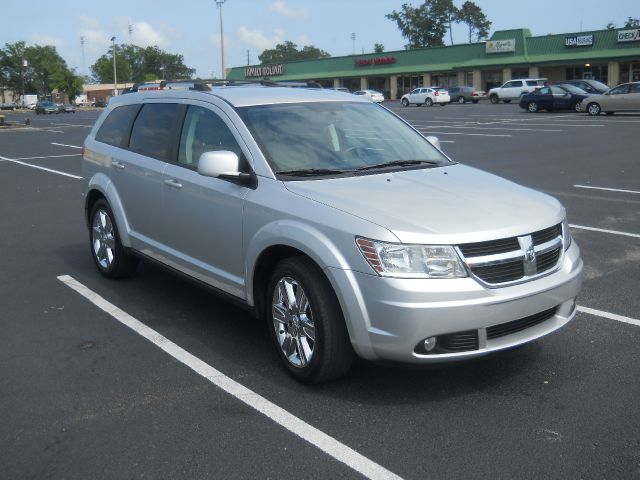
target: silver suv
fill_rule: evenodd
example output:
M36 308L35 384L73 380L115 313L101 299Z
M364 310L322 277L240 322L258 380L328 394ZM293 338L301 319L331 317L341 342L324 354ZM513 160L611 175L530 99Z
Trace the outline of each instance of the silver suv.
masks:
M528 342L560 328L574 317L583 268L578 246L570 239L564 208L551 197L449 159L436 145L387 109L365 99L335 91L259 86L227 86L205 91L161 91L130 94L110 102L85 141L83 166L88 179L85 195L85 213L94 263L105 277L116 278L132 274L140 258L149 259L184 274L244 304L269 325L270 336L285 366L297 379L308 383L325 381L348 372L355 355L371 360L381 359L422 364L475 357Z

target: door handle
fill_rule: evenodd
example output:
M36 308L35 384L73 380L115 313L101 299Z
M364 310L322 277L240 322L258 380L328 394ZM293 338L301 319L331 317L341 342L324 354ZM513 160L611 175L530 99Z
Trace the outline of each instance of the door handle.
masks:
M125 165L119 161L118 160L114 160L113 159L112 164L115 168L121 169L125 169Z
M164 184L168 186L173 188L180 189L182 188L182 184L177 181L178 180L172 179L166 179L168 180L164 180Z

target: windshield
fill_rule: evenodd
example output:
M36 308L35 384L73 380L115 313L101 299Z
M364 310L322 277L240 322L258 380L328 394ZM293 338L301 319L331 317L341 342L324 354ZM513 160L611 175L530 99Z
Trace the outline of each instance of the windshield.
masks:
M574 85L568 84L562 84L561 87L566 90L574 94L585 94L588 92L586 92L582 89Z
M362 168L394 162L393 168L419 168L450 165L450 161L422 136L384 108L371 103L316 102L312 103L265 105L238 108L238 112L243 119L258 143L275 173L295 172L305 170L317 173L347 174ZM370 174L376 169L364 169ZM412 162L407 165L400 162Z

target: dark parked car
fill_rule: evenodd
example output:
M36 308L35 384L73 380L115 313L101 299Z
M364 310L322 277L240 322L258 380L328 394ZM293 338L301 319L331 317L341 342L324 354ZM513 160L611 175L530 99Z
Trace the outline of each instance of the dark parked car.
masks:
M36 114L51 114L56 113L58 112L58 108L56 104L52 102L48 101L37 102L35 109Z
M586 92L592 94L600 94L605 92L609 90L609 87L605 84L599 81L595 80L564 80L556 83L558 85L572 85L582 89Z
M535 113L543 109L549 112L556 110L570 110L581 111L581 102L590 96L585 91L571 85L563 86L554 85L540 88L530 93L521 96L519 106L531 113Z
M74 105L70 104L64 104L62 107L62 108L61 112L68 113L75 113L76 111L76 109Z
M483 99L487 99L487 95L485 91L477 91L470 87L453 87L448 89L451 103L464 103L468 101L475 103L478 103L478 101Z

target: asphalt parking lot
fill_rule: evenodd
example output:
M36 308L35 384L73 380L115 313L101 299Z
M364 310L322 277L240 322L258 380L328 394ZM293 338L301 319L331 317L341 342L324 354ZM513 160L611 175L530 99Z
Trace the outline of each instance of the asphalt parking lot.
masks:
M572 112L527 114L516 105L474 104L404 108L392 103L389 107L426 134L439 136L444 151L456 160L553 195L566 206L574 240L581 246L586 274L577 317L560 331L522 347L473 362L419 369L359 362L346 378L324 385L309 387L298 384L285 373L262 325L242 310L146 262L131 279L116 282L103 279L93 265L82 216L80 147L98 112L36 117L33 113L6 113L7 121L32 118L31 128L0 130L0 418L0 465L3 478L394 478L560 478L565 479L640 478L640 172L640 115L589 116ZM58 278L73 278L94 295L91 302ZM115 320L116 316L138 320L129 328ZM180 362L166 351L180 349Z

